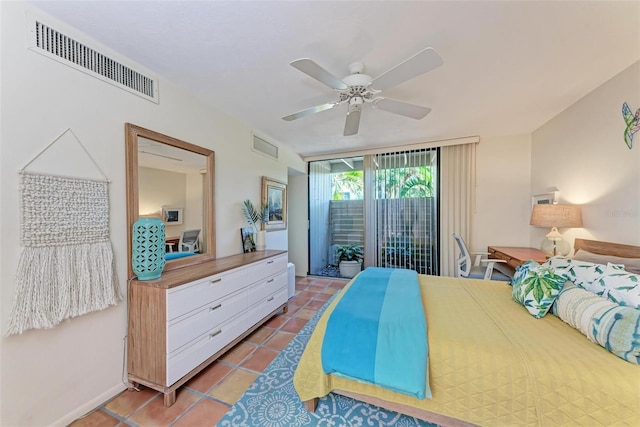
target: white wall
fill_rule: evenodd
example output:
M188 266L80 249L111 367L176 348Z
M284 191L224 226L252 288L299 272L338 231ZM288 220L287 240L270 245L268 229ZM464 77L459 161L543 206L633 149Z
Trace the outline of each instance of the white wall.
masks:
M205 224L204 215L204 202L203 195L205 179L205 175L195 171L186 172L186 200L184 205L183 218L183 230L198 229L203 229ZM202 235L200 237L201 245L205 240ZM201 246L203 252L207 250L205 246ZM167 231L166 236L171 236ZM180 235L179 233L172 235L174 236Z
M289 261L295 264L295 272L296 276L306 276L309 270L308 262L308 177L306 173L290 174L288 179L289 207L289 236L288 240L289 254Z
M486 251L488 246L529 246L529 222L531 206L530 181L531 175L530 162L530 150L531 146L530 135L513 135L500 137L482 138L476 149L476 204L471 226L471 241L467 243L470 251Z
M167 238L180 236L181 232L187 229L187 222L185 221L184 214L191 211L190 207L186 205L187 175L183 173L172 172L165 170L143 167L138 167L138 174L139 202L139 213L142 215L162 215L162 207L183 208L183 224L177 225L166 225L166 234ZM201 211L199 211L200 215L200 224L203 224ZM203 228L201 225L197 228Z
M532 194L543 193L549 188L558 187L561 203L578 204L582 206L584 228L565 230L560 230L571 244L576 237L639 245L640 241L640 133L636 134L633 149L628 148L623 139L625 125L621 111L622 103L626 101L634 112L640 107L640 61L606 82L533 133L532 138ZM530 239L531 245L537 247L549 230L531 227Z
M297 155L281 147L281 161L268 159L250 150L251 130L242 123L180 91L166 80L159 79L160 104L155 104L29 50L25 46L25 4L21 2L0 2L0 38L2 57L1 68L0 127L0 203L2 207L0 221L0 312L2 331L6 330L15 287L14 276L20 255L18 193L18 169L27 163L66 128L71 128L110 180L110 218L111 238L122 294L126 295L127 252L124 122L130 122L214 150L216 154L216 211L217 253L219 257L242 252L237 229L245 225L240 208L243 198L260 201L262 175L286 181L288 166L304 171L304 164ZM117 306L69 320L49 330L29 331L21 335L0 338L0 388L2 407L0 426L17 426L64 425L108 399L124 388L122 377L123 340L126 334L126 301ZM87 169L88 161L82 154L56 158L57 166L72 171ZM98 45L49 17L45 22L93 45ZM102 52L129 62L105 48L99 48Z
M187 181L186 174L153 168L139 167L138 170L139 204L139 212L141 215L162 214L162 207L179 207L184 208L186 201L186 191Z

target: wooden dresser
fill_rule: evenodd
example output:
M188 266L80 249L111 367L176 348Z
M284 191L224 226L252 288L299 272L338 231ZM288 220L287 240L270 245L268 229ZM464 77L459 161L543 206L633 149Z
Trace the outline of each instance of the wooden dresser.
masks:
M141 384L164 393L164 404L169 407L175 402L177 389L200 371L278 312L287 310L287 258L286 251L269 250L231 256L197 265L169 271L157 280L145 281L131 280L128 292L129 311L128 330L128 380L135 384Z

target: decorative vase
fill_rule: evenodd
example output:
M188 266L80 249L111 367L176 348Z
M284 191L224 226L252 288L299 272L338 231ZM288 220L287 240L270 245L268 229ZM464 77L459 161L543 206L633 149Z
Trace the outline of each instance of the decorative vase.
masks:
M257 231L256 242L256 250L258 251L262 251L266 250L266 231L264 230L259 230L261 231Z
M138 280L150 280L159 278L165 266L166 245L165 238L165 226L161 219L157 218L140 218L135 222L133 227L132 248L132 267L133 271L137 276Z

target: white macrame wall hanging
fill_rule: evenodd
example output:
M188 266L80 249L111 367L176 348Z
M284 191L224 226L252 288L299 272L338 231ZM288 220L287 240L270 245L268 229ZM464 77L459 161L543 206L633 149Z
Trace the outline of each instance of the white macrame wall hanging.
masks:
M63 320L115 305L121 300L109 236L109 215L108 180L80 141L68 128L20 171L21 243L23 247L18 266L16 278L16 287L7 334L18 334L30 329L52 328ZM66 132L70 132L104 178L100 180L67 177L28 172L26 168L39 156L60 139Z

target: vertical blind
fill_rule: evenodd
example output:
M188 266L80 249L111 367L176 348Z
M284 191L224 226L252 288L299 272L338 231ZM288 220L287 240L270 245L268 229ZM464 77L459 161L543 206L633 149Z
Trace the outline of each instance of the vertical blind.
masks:
M438 274L439 263L438 258L438 148L413 150L382 154L367 155L364 160L365 237L365 266L374 266L411 269L423 274Z
M455 232L461 236L469 248L473 248L472 233L472 215L475 209L476 143L470 144L442 147L440 155L441 194L440 192L441 208L440 229L442 238L440 244L440 276L454 276L455 272L456 246L451 235Z
M439 148L421 148L387 153L373 153L358 157L313 161L309 162L309 214L310 224L309 235L310 274L330 275L331 267L337 265L336 250L339 246L355 244L364 248L364 266L372 266L413 269L422 274L439 275Z
M319 274L329 263L330 250L329 249L331 244L330 239L329 225L330 205L332 196L331 187L331 167L328 161L309 162L309 265L309 272L312 274Z

